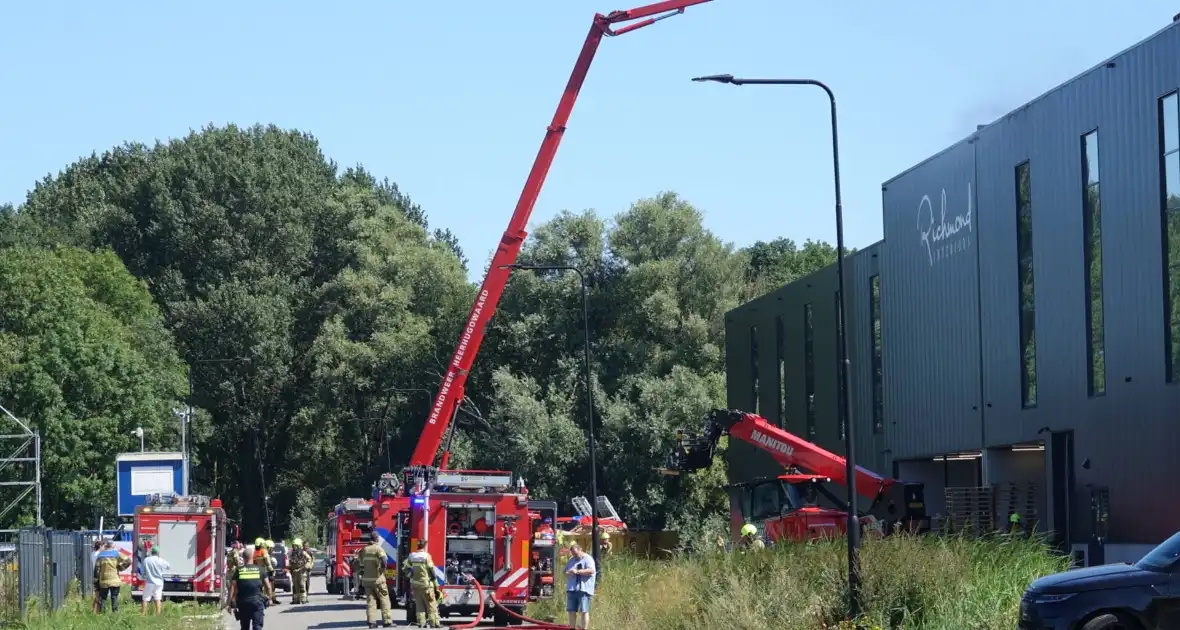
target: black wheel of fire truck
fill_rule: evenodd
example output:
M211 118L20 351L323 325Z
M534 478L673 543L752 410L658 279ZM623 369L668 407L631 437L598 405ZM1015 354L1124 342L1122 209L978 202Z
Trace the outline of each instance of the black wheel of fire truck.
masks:
M1133 618L1125 614L1114 612L1101 613L1090 619L1083 625L1081 626L1081 630L1142 630L1141 625Z
M523 608L517 607L498 607L493 610L493 624L499 627L520 625L524 622L520 619L502 609L509 608L518 615L523 613Z

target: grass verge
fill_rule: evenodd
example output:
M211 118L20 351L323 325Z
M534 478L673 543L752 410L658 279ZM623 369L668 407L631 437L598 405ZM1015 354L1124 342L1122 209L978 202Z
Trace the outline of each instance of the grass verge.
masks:
M11 623L8 627L36 630L198 630L222 630L222 618L216 605L199 605L191 602L179 603L164 602L161 616L154 616L154 605L149 607L149 615L141 616L141 606L130 599L130 589L124 588L120 598L120 611L112 614L108 603L107 610L102 614L97 615L92 612L91 600L78 597L70 598L59 610L51 612L36 610L37 606L30 606L31 612L22 621Z
M754 554L705 553L662 561L641 560L618 554L605 560L591 611L592 627L637 630L701 630L714 628L732 630L775 628L810 629L838 628L846 610L847 548L841 540L785 545ZM862 549L862 625L872 628L902 628L918 630L1007 630L1016 626L1020 596L1032 580L1068 568L1068 559L1056 554L1042 541L1001 535L984 539L901 535L879 540L866 540ZM530 615L564 620L564 583L559 584L558 597L530 606Z

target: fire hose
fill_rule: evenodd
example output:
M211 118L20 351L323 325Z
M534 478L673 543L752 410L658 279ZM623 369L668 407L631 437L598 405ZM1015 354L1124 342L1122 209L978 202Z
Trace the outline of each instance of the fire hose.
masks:
M511 609L504 606L497 601L494 594L488 596L494 605L502 610L510 616L523 622L523 625L511 626L482 626L488 630L574 630L571 626L538 620L517 613ZM452 627L456 630L469 630L477 628L484 615L485 598L482 585L471 574L464 574L464 578L475 586L479 600L479 608L473 621Z

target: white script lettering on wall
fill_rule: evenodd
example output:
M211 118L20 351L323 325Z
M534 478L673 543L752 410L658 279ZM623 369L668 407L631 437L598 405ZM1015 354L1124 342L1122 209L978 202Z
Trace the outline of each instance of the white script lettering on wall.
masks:
M972 212L973 204L972 185L968 181L966 199L966 210L964 214L959 214L948 217L947 198L946 190L942 188L940 209L937 218L929 195L924 195L920 201L917 214L917 225L920 241L927 251L930 264L966 250L970 247L973 230L973 217Z

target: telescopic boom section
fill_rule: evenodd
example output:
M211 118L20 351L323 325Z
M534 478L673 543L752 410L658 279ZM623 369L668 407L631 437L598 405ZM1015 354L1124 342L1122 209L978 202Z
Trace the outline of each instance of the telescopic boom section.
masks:
M683 12L685 8L712 0L667 0L627 11L617 11L596 15L524 186L508 226L502 237L469 315L432 406L424 429L410 461L410 466L429 466L433 464L448 428L464 398L465 384L489 322L503 293L510 271L504 267L515 263L526 234L525 229L563 136L568 120L602 38L630 32ZM440 468L446 468L450 453L443 452Z
M707 467L713 458L718 439L726 434L756 446L766 451L785 468L799 468L811 474L829 478L836 483L847 486L846 459L777 427L758 415L735 410L721 410L712 411L706 418L702 434L698 436L679 435L679 443L669 459L667 472L687 472ZM899 482L884 477L858 466L856 470L855 488L858 494L872 498L878 497L883 490Z

